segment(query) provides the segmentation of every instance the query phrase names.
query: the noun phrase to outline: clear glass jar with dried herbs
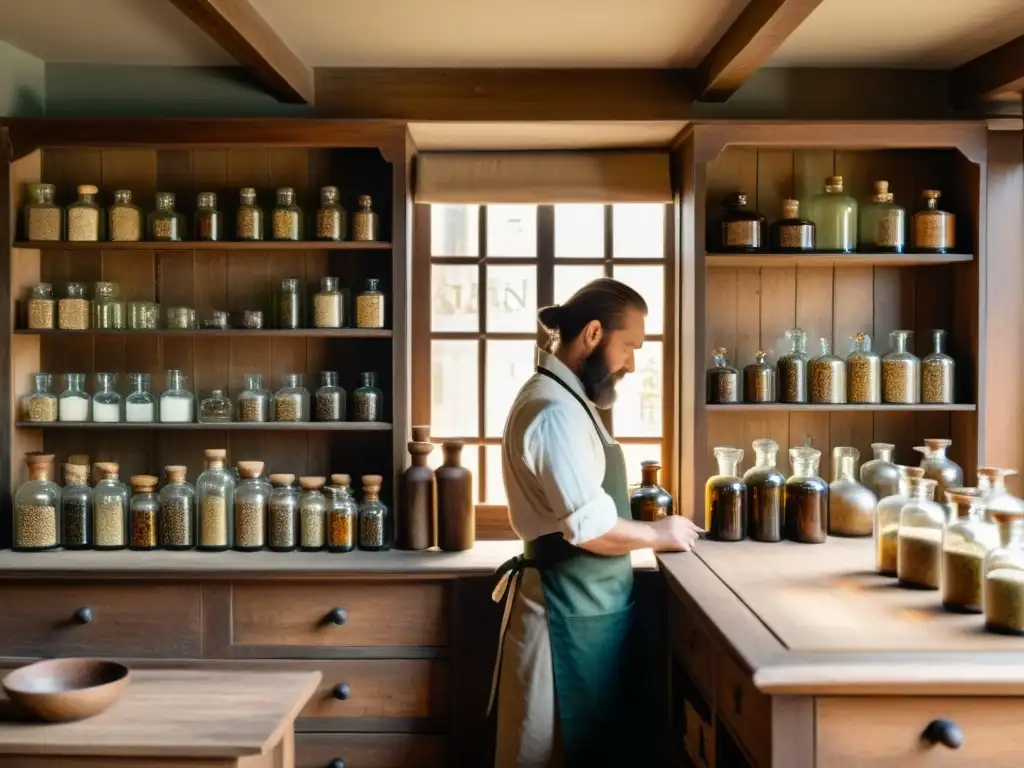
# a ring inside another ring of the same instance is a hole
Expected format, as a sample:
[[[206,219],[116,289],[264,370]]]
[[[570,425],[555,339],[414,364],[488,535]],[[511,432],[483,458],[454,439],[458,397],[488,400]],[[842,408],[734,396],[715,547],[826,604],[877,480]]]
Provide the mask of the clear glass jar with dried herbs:
[[[294,474],[272,474],[269,478],[273,486],[268,505],[269,522],[268,527],[268,545],[271,550],[279,552],[293,551],[298,546],[299,530],[299,492],[294,486],[295,478]]]
[[[198,419],[199,423],[231,423],[233,410],[231,401],[223,390],[211,390],[211,394],[200,402]]]
[[[48,373],[35,373],[33,377],[33,391],[24,398],[23,409],[25,421],[35,423],[45,423],[56,422],[58,417],[58,399],[52,392],[52,376]]]
[[[257,203],[257,192],[253,187],[241,188],[239,195],[240,202],[236,214],[236,238],[241,241],[260,241],[264,239],[264,213],[262,209]]]
[[[67,236],[68,242],[96,242],[105,239],[105,219],[97,200],[99,189],[93,185],[79,185],[77,189],[78,199],[68,206],[66,213]]]
[[[89,549],[92,545],[93,490],[88,485],[89,466],[84,465],[68,463],[64,465],[64,486],[61,497],[61,546],[66,549],[75,550]]]
[[[195,240],[200,241],[218,241],[222,239],[222,215],[217,206],[217,194],[212,192],[200,192],[197,197],[197,206],[195,216]]]
[[[916,494],[917,483],[924,475],[924,470],[918,467],[901,466],[898,490],[893,494],[880,499],[876,507],[873,529],[873,537],[875,549],[875,568],[881,575],[897,577],[898,551],[898,536],[900,525],[900,514],[903,508]]]
[[[988,552],[1000,545],[998,529],[985,513],[985,492],[978,489],[960,487],[947,489],[947,495],[954,509],[954,517],[944,531],[942,543],[941,585],[942,605],[947,610],[966,613],[981,613],[983,608],[984,562]]]
[[[261,423],[270,421],[272,416],[273,397],[269,390],[262,388],[262,375],[258,373],[246,373],[244,379],[244,389],[237,398],[237,418],[238,422]]]
[[[58,326],[60,330],[88,330],[90,326],[90,303],[86,296],[86,284],[75,282],[69,282],[65,288],[65,297],[58,301]]]
[[[358,209],[352,214],[352,241],[372,242],[379,240],[379,217],[372,209],[372,198],[368,195],[360,195],[358,199]]]
[[[274,395],[274,420],[278,422],[304,422],[309,421],[310,401],[309,391],[303,386],[303,378],[301,374],[291,373],[284,375],[281,388]]]
[[[924,253],[952,253],[956,245],[956,223],[954,214],[942,210],[937,206],[942,193],[938,190],[923,190],[922,194],[925,204],[923,210],[914,213],[912,227],[912,247],[915,252]]]
[[[351,491],[351,477],[347,474],[338,473],[331,475],[331,481],[334,492],[328,515],[327,549],[332,552],[349,552],[355,549],[357,541],[358,513],[358,506]]]
[[[27,185],[29,200],[24,209],[24,228],[26,240],[34,242],[61,241],[64,236],[64,212],[61,207],[55,204],[55,185],[43,183],[32,183]]]
[[[744,370],[744,402],[759,403],[771,403],[776,401],[776,374],[775,367],[767,362],[767,354],[759,350],[755,355],[755,362],[746,366]]]
[[[55,549],[60,545],[61,524],[60,520],[61,498],[61,487],[52,481],[54,455],[33,452],[26,454],[25,459],[29,479],[18,488],[14,498],[12,544],[14,551],[41,551]]]
[[[112,462],[99,462],[95,465],[101,478],[93,490],[93,522],[94,544],[96,549],[116,550],[126,548],[128,544],[128,529],[130,494],[130,488],[119,480],[119,464]]]
[[[296,202],[295,189],[288,187],[278,188],[276,195],[276,205],[272,213],[272,239],[276,241],[298,241],[303,239],[303,214]]]
[[[338,385],[338,373],[333,371],[323,371],[319,372],[320,380],[320,386],[316,391],[313,399],[314,403],[314,421],[344,421],[346,417],[346,402],[347,398],[345,390]]]
[[[946,510],[933,499],[937,482],[923,477],[917,483],[912,498],[903,507],[900,513],[900,526],[898,534],[897,574],[901,586],[923,589],[939,590],[943,531],[947,521]]]
[[[933,346],[933,351],[921,360],[921,402],[931,404],[952,404],[954,400],[955,374],[955,362],[945,351],[947,332],[941,329],[932,330]]]
[[[238,471],[242,479],[236,486],[234,496],[234,548],[239,551],[249,552],[264,549],[267,543],[266,534],[268,523],[268,512],[272,486],[262,479],[265,462],[255,461],[239,461]]]
[[[196,544],[196,491],[194,486],[186,481],[187,467],[180,465],[169,465],[164,468],[166,483],[159,496],[160,508],[160,542],[162,547],[169,550],[184,550],[193,548]]]
[[[53,285],[49,283],[38,283],[30,289],[29,297],[26,303],[26,327],[30,330],[52,330],[56,328],[57,303],[54,297]]]
[[[989,551],[986,557],[984,566],[985,574],[983,596],[986,629],[993,633],[1024,636],[1024,514],[1018,511],[1006,510],[997,510],[990,513],[998,531],[1000,542],[998,547]]]
[[[149,301],[128,301],[127,306],[128,328],[132,330],[157,330],[160,326],[160,304]]]
[[[111,242],[136,242],[141,240],[143,235],[143,219],[141,209],[132,203],[132,191],[123,189],[114,191],[114,203],[108,209],[108,234]]]
[[[196,490],[198,509],[198,524],[197,549],[209,551],[224,551],[230,547],[234,539],[232,514],[236,481],[234,473],[227,469],[227,451],[223,449],[206,449],[204,453],[206,460],[206,469],[197,477]]]
[[[882,386],[884,403],[893,404],[915,404],[920,402],[920,360],[909,349],[909,340],[914,332],[905,330],[891,331],[891,349],[882,359]]]
[[[281,280],[279,290],[274,294],[275,328],[290,330],[303,328],[304,308],[303,295],[301,287],[302,282],[300,278],[294,277]]]
[[[785,331],[785,337],[789,345],[789,351],[779,358],[777,365],[778,373],[780,402],[789,403],[806,403],[808,399],[807,374],[809,361],[807,351],[807,334],[798,327]]]
[[[366,282],[365,288],[355,299],[356,327],[368,329],[383,329],[386,323],[385,312],[385,295],[380,289],[380,281],[374,278],[369,278]]]
[[[299,502],[300,531],[299,548],[304,551],[317,551],[323,549],[326,543],[327,531],[328,500],[322,491],[327,479],[323,477],[300,477],[299,482],[301,490]]]
[[[170,192],[157,192],[155,196],[155,210],[149,213],[147,217],[147,226],[151,241],[183,241],[185,230],[185,217],[175,210],[175,194]]]
[[[831,353],[829,341],[824,337],[820,339],[821,355],[809,362],[810,399],[812,403],[831,404],[841,404],[846,402],[847,387],[846,376],[846,364],[843,359]]]
[[[320,207],[316,215],[316,240],[343,241],[346,236],[346,212],[339,202],[339,192],[336,186],[325,186],[320,189]]]
[[[726,348],[721,347],[713,350],[712,358],[713,366],[707,370],[706,375],[707,403],[712,404],[737,403],[740,397],[739,378],[739,371],[728,364]]]
[[[92,303],[92,328],[99,330],[121,330],[125,328],[125,319],[126,309],[124,300],[120,298],[119,286],[116,282],[101,281],[94,284],[94,299]]]
[[[339,290],[339,282],[337,277],[322,277],[320,283],[320,290],[313,297],[312,327],[317,328],[339,328],[346,327],[348,323],[346,308],[347,302],[347,291]]]
[[[363,501],[359,508],[359,548],[368,551],[382,551],[390,548],[392,541],[392,526],[390,509],[380,500],[380,492],[383,479],[381,475],[364,475],[362,479],[363,489]]]
[[[376,372],[364,372],[360,374],[362,385],[353,392],[352,399],[353,403],[352,414],[352,421],[371,422],[383,421],[383,393],[376,385]]]
[[[871,349],[871,339],[868,334],[861,332],[852,336],[852,350],[846,359],[847,373],[847,401],[852,404],[879,404],[882,400],[882,392],[881,357]]]
[[[889,190],[889,182],[884,180],[874,181],[874,193],[869,203],[860,209],[860,227],[858,249],[863,252],[884,253],[903,253],[906,249],[906,211],[894,201],[894,195]]]
[[[129,548],[135,550],[153,550],[159,546],[159,512],[160,508],[159,497],[156,491],[158,477],[150,475],[135,475],[130,478],[133,494],[131,498],[129,526],[130,532]]]

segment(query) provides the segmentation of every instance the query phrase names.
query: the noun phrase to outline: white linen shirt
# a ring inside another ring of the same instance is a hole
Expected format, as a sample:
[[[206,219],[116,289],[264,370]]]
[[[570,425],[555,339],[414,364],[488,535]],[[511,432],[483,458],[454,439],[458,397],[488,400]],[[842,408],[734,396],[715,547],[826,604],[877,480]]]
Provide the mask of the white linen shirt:
[[[606,461],[603,442],[613,443],[577,376],[551,353],[537,349],[537,364],[551,373],[581,397],[599,425],[600,433],[585,409],[561,384],[537,372],[523,385],[513,404],[506,422],[502,443],[502,465],[511,526],[522,540],[527,541],[558,531],[574,546],[607,534],[614,526],[618,516],[614,500],[602,489]]]

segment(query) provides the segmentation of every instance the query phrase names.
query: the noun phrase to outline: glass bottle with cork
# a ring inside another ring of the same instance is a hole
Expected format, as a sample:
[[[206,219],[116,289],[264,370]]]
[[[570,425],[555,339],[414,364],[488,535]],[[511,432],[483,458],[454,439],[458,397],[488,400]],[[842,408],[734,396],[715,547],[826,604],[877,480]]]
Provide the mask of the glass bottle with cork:
[[[379,217],[372,209],[372,198],[368,195],[360,195],[358,199],[358,209],[352,214],[352,241],[372,242],[379,240]]]
[[[155,421],[157,402],[155,397],[150,390],[150,374],[137,372],[128,374],[132,390],[125,400],[125,421],[131,423],[146,423]]]
[[[984,492],[986,499],[986,504],[996,499],[996,497],[1010,495],[1006,483],[1006,478],[1017,474],[1016,470],[1007,468],[984,465],[977,468],[976,487]]]
[[[197,197],[197,206],[195,216],[195,240],[200,241],[218,241],[222,239],[222,215],[217,206],[217,195],[213,192],[200,192]]]
[[[195,399],[193,393],[186,388],[187,378],[182,370],[172,369],[166,372],[166,387],[160,398],[160,422],[165,423],[190,423],[194,421]]]
[[[820,341],[821,355],[809,362],[810,399],[812,403],[829,404],[841,404],[846,402],[847,391],[846,370],[846,364],[843,359],[831,353],[828,339],[822,337]]]
[[[97,423],[115,423],[121,421],[121,398],[116,389],[117,376],[113,373],[98,373],[95,375],[96,389],[92,401],[92,420]]]
[[[36,423],[48,423],[57,421],[58,413],[58,399],[51,391],[52,383],[52,376],[48,373],[35,373],[33,377],[34,389],[25,399],[23,405],[24,416],[26,421]]]
[[[915,252],[941,254],[954,252],[956,244],[956,223],[954,214],[942,210],[937,206],[942,193],[938,190],[923,190],[922,193],[925,203],[924,209],[914,214],[912,225],[912,248]]]
[[[282,187],[277,190],[276,196],[277,202],[272,214],[272,239],[276,241],[298,241],[303,239],[303,214],[296,202],[295,189],[288,187]]]
[[[25,461],[29,480],[19,487],[14,498],[12,547],[15,551],[42,551],[56,549],[60,544],[61,524],[60,520],[61,498],[61,488],[52,480],[54,455],[32,452],[26,454]]]
[[[705,525],[710,538],[721,541],[739,541],[745,538],[747,534],[746,487],[739,475],[739,464],[742,460],[744,453],[743,449],[728,447],[715,447],[714,453],[718,466],[718,473],[707,480],[705,488]]]
[[[64,486],[61,496],[61,547],[71,550],[82,550],[90,548],[92,544],[92,490],[88,484],[89,465],[74,464],[69,462],[64,465]]]
[[[816,250],[824,252],[852,253],[856,251],[857,239],[858,206],[856,199],[844,193],[843,176],[834,175],[826,178],[823,192],[812,196],[806,207],[806,216],[816,224]]]
[[[358,506],[352,494],[351,487],[351,479],[348,474],[338,473],[331,475],[331,482],[334,489],[334,494],[330,507],[328,522],[328,536],[327,547],[330,552],[340,553],[349,552],[355,549],[357,541],[358,515]]]
[[[719,251],[729,253],[757,252],[764,249],[765,217],[748,206],[747,194],[737,193],[726,197],[722,202],[724,211],[718,222],[718,242],[712,246],[717,247]]]
[[[339,290],[339,281],[337,277],[322,277],[320,283],[320,291],[313,296],[313,308],[312,327],[317,328],[339,328],[346,327],[348,321],[345,310],[347,302],[345,292]]]
[[[143,221],[141,209],[132,202],[132,190],[123,189],[114,191],[114,203],[108,209],[108,234],[111,242],[137,242],[142,239],[143,229]]]
[[[383,479],[381,475],[364,475],[362,479],[363,491],[363,501],[359,508],[359,549],[369,551],[382,551],[390,548],[392,541],[391,512],[379,497]]]
[[[299,492],[294,486],[295,474],[276,473],[269,476],[273,487],[268,504],[268,545],[271,550],[278,552],[287,552],[295,550],[298,544],[299,532]]]
[[[257,194],[255,189],[250,187],[241,188],[239,194],[240,203],[236,213],[236,238],[241,241],[262,241],[264,237],[264,212],[257,203]]]
[[[346,404],[347,398],[345,390],[338,385],[338,374],[334,371],[320,371],[320,385],[314,395],[314,420],[320,422],[343,421],[346,417]]]
[[[889,181],[879,180],[874,182],[874,193],[869,203],[860,210],[859,250],[863,252],[884,253],[904,253],[906,249],[906,214],[904,209],[894,202],[894,195],[889,190]]]
[[[223,449],[206,449],[204,453],[206,461],[206,469],[197,477],[196,490],[198,510],[198,525],[197,548],[206,551],[223,551],[228,549],[234,540],[232,515],[235,484],[235,476],[227,467],[227,451]]]
[[[258,373],[247,373],[244,377],[244,389],[237,398],[237,418],[238,422],[255,423],[263,423],[271,420],[273,401],[273,397],[269,390],[262,388],[262,375]]]
[[[712,359],[713,366],[707,370],[706,377],[707,403],[712,404],[739,403],[740,392],[739,381],[739,370],[729,365],[726,348],[720,347],[713,350]]]
[[[383,329],[385,325],[385,297],[380,288],[380,280],[373,278],[366,280],[366,287],[356,298],[355,306],[356,322],[356,327],[368,329]]]
[[[128,528],[130,493],[130,488],[119,480],[119,465],[114,462],[98,462],[94,465],[101,479],[97,482],[93,491],[93,521],[94,547],[99,550],[115,550],[127,548],[128,543]]]
[[[659,460],[643,460],[641,464],[641,486],[630,496],[630,506],[633,519],[651,522],[673,514],[673,504],[671,495],[658,484],[661,465]]]
[[[425,550],[434,545],[437,513],[437,494],[435,473],[427,464],[429,456],[435,446],[429,441],[429,437],[422,434],[424,427],[413,427],[413,440],[406,445],[411,458],[411,465],[405,470],[401,479],[398,510],[395,516],[395,547],[404,550]],[[415,439],[424,436],[423,440]]]
[[[818,474],[821,452],[809,446],[790,448],[790,459],[792,474],[786,481],[785,490],[785,508],[784,517],[787,540],[811,544],[826,543],[829,495],[829,486]]]
[[[301,490],[299,501],[300,531],[299,548],[304,551],[318,551],[324,548],[327,537],[327,523],[328,501],[322,490],[326,481],[326,477],[300,477],[299,482]]]
[[[866,537],[872,535],[874,516],[878,499],[872,490],[856,480],[856,465],[859,458],[859,451],[854,447],[836,446],[833,450],[833,481],[829,487],[828,535],[851,537]]]
[[[162,547],[169,550],[184,550],[193,548],[196,544],[196,491],[194,486],[186,481],[187,467],[180,465],[170,465],[165,467],[166,484],[159,494],[160,510],[160,542]]]
[[[320,207],[316,215],[316,240],[343,241],[346,236],[346,212],[339,202],[339,192],[336,186],[325,186],[320,189]]]
[[[941,329],[932,330],[933,345],[933,351],[921,360],[921,374],[922,386],[921,399],[922,403],[935,404],[952,404],[954,400],[955,370],[955,363],[952,357],[945,353],[946,331]]]
[[[998,529],[1000,545],[987,553],[984,566],[985,574],[983,597],[986,630],[993,633],[1024,636],[1024,516],[1021,512],[1007,509],[989,510],[990,515]]]
[[[763,351],[757,351],[754,363],[745,366],[743,374],[744,384],[744,401],[754,403],[770,403],[776,401],[776,374],[775,367],[767,361],[767,354]]]
[[[295,373],[289,373],[284,375],[281,388],[276,393],[274,399],[274,420],[278,422],[309,422],[310,398],[309,392],[303,385],[303,378],[301,374]]]
[[[947,611],[967,613],[981,613],[983,608],[984,562],[988,552],[1000,545],[998,527],[987,517],[985,511],[985,493],[977,488],[954,487],[947,490],[947,496],[954,510],[954,517],[944,531],[942,542],[941,585],[942,604]]]
[[[52,283],[39,283],[31,287],[26,306],[26,328],[30,330],[52,330],[56,328],[56,304]]]
[[[759,439],[752,442],[755,455],[755,465],[744,474],[742,479],[746,488],[746,503],[748,518],[748,532],[752,540],[763,542],[777,542],[783,539],[783,497],[786,478],[776,467],[779,445],[774,439]]]
[[[875,568],[881,575],[897,577],[898,545],[901,509],[916,496],[918,482],[924,475],[924,470],[918,467],[900,466],[900,477],[897,493],[881,498],[876,507],[873,528],[873,537],[875,549]]]
[[[105,220],[97,200],[98,188],[93,185],[86,184],[77,186],[78,199],[68,206],[66,214],[67,238],[69,242],[96,242],[105,239]]]
[[[147,226],[151,241],[182,241],[185,231],[185,223],[184,216],[175,210],[175,194],[170,192],[157,192],[155,196],[155,210],[149,213],[147,219]]]
[[[130,532],[129,547],[134,550],[153,550],[159,546],[159,516],[160,504],[156,488],[158,484],[158,477],[150,475],[135,475],[130,478],[133,494],[131,498],[129,525]]]
[[[26,240],[34,242],[61,241],[64,236],[64,212],[61,207],[55,204],[55,185],[45,183],[32,183],[27,185],[29,200],[24,210],[24,228]]]
[[[58,419],[62,422],[84,422],[89,420],[89,413],[90,399],[84,388],[85,378],[85,373],[67,373],[65,377],[65,389],[58,399]]]
[[[794,199],[783,199],[781,208],[782,218],[770,225],[772,250],[781,253],[797,253],[813,251],[816,246],[816,237],[815,224],[811,221],[799,217],[799,201]]]
[[[237,465],[238,471],[242,479],[236,486],[234,496],[234,548],[239,551],[247,552],[258,551],[266,546],[266,532],[268,525],[268,510],[271,487],[261,479],[264,468],[264,461],[239,461]]]
[[[936,503],[941,505],[945,503],[945,492],[949,487],[963,487],[963,472],[960,466],[947,457],[946,452],[953,442],[948,439],[929,438],[924,440],[924,446],[915,446],[914,450],[922,454],[920,466],[924,471],[924,477],[936,481],[934,496]]]
[[[374,422],[381,421],[383,417],[383,407],[382,392],[376,385],[376,372],[364,372],[360,374],[362,385],[353,392],[353,420],[363,422]]]
[[[933,499],[937,484],[935,480],[923,478],[917,482],[914,496],[903,507],[900,514],[900,526],[898,534],[897,575],[900,586],[915,588],[938,590],[940,585],[942,538],[947,519],[946,510]]]
[[[210,396],[202,400],[200,404],[198,422],[203,423],[228,423],[232,421],[233,406],[230,400],[222,389],[211,390]]]

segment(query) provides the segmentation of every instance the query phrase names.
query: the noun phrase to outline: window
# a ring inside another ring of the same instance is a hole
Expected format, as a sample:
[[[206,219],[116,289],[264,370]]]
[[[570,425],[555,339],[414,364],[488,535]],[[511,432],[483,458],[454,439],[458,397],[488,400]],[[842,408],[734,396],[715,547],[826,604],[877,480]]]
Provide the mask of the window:
[[[413,295],[413,423],[429,423],[434,438],[462,438],[466,443],[462,461],[474,474],[476,503],[488,506],[505,506],[506,498],[502,480],[500,442],[507,412],[522,383],[534,372],[535,347],[546,340],[536,324],[537,308],[565,300],[590,280],[606,275],[618,279],[638,290],[648,303],[647,338],[636,356],[636,371],[619,385],[617,403],[605,417],[608,428],[624,448],[631,483],[639,482],[641,460],[660,458],[667,469],[665,426],[669,421],[665,397],[671,366],[666,363],[666,276],[672,244],[669,206],[659,204],[455,205],[417,205]],[[440,449],[431,454],[435,467],[442,459]]]

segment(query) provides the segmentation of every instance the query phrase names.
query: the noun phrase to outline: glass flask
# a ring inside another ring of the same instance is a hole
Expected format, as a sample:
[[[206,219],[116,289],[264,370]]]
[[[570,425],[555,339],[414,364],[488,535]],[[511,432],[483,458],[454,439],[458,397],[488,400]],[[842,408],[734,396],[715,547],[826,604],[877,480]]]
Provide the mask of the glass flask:
[[[864,252],[885,253],[903,253],[906,249],[906,211],[894,202],[894,196],[889,190],[889,181],[874,181],[874,193],[869,204],[860,209],[859,250]]]
[[[274,313],[276,321],[276,328],[292,330],[302,328],[303,316],[303,304],[299,278],[286,278],[281,281],[279,290],[274,296]]]
[[[33,452],[26,454],[25,461],[29,480],[18,488],[14,498],[12,548],[16,551],[41,551],[55,549],[61,544],[60,531],[61,488],[52,480],[54,455]]]
[[[203,423],[229,423],[232,419],[232,404],[222,389],[211,390],[211,395],[200,402],[198,422]]]
[[[843,176],[830,176],[825,179],[824,191],[811,197],[806,208],[806,216],[816,224],[816,247],[818,251],[851,253],[856,250],[857,240],[858,205],[856,199],[844,194]]]
[[[146,373],[130,373],[129,378],[132,389],[131,393],[125,398],[125,421],[130,423],[151,422],[155,421],[157,402],[150,389],[150,375]]]
[[[52,330],[56,328],[56,305],[52,283],[38,283],[32,287],[26,305],[26,327],[31,330]]]
[[[811,402],[834,404],[846,402],[847,387],[846,378],[846,365],[844,360],[830,352],[830,344],[826,338],[820,338],[821,355],[810,361],[808,366]]]
[[[986,493],[976,488],[961,488],[948,488],[947,496],[956,511],[954,517],[944,532],[942,543],[941,585],[942,604],[945,609],[956,612],[981,613],[983,609],[983,587],[984,561],[987,553],[999,545],[999,536],[997,526],[986,518],[984,506]]]
[[[25,236],[28,241],[61,241],[64,236],[64,213],[60,206],[54,204],[55,194],[55,188],[54,184],[36,183],[29,183],[27,187],[30,200],[25,207],[24,216],[24,226]]]
[[[785,501],[784,519],[787,539],[798,542],[814,544],[826,542],[829,495],[829,485],[817,475],[821,453],[816,449],[804,446],[789,449],[792,474],[786,481],[784,497]]]
[[[186,377],[183,371],[176,369],[166,371],[166,387],[160,398],[160,421],[164,423],[191,423],[194,419],[195,399],[193,393],[186,388]]]
[[[331,474],[331,481],[334,493],[330,506],[328,518],[328,532],[327,549],[332,552],[349,552],[356,548],[356,535],[358,519],[358,507],[351,490],[351,477],[347,474]]]
[[[272,239],[278,241],[298,241],[303,239],[303,218],[302,211],[296,203],[296,197],[294,189],[289,187],[278,188],[276,195],[276,205],[272,213]]]
[[[120,330],[125,328],[126,320],[125,302],[119,298],[119,287],[117,283],[104,281],[94,283],[94,297],[92,305],[92,328],[99,330]]]
[[[269,479],[274,486],[269,501],[268,545],[271,550],[285,552],[294,550],[298,543],[299,492],[294,486],[295,478],[294,474],[272,474]]]
[[[69,242],[96,242],[105,239],[104,225],[105,221],[97,201],[98,189],[95,185],[79,185],[77,189],[78,199],[67,207],[66,218],[67,238]]]
[[[924,470],[918,467],[909,467],[903,466],[899,468],[900,476],[897,493],[880,499],[876,507],[873,529],[873,536],[875,548],[875,568],[881,575],[897,577],[898,545],[898,536],[900,525],[900,515],[903,508],[916,495],[918,482],[924,475]]]
[[[924,477],[936,481],[937,486],[934,492],[936,501],[941,505],[945,503],[945,492],[949,487],[963,487],[963,472],[960,466],[946,456],[946,452],[952,441],[948,439],[932,439],[924,439],[924,446],[918,446],[913,449],[923,455],[920,466],[924,471]]]
[[[206,461],[206,469],[197,477],[196,488],[198,514],[197,549],[209,551],[223,551],[229,548],[234,539],[232,514],[235,483],[235,475],[226,467],[227,451],[223,449],[206,449],[204,453]]]
[[[88,484],[89,466],[67,463],[64,467],[64,486],[61,496],[61,544],[64,549],[76,550],[89,549],[92,544],[92,490]]]
[[[814,250],[816,245],[815,224],[799,217],[799,200],[785,199],[782,202],[782,218],[774,222],[771,226],[771,246],[773,250],[782,253],[805,252]]]
[[[193,548],[196,544],[196,494],[195,487],[186,481],[186,466],[171,465],[164,468],[166,483],[159,496],[160,506],[160,545],[169,550],[183,550]]]
[[[65,377],[65,390],[58,399],[58,419],[62,422],[84,422],[89,420],[89,412],[90,398],[84,389],[85,373],[67,373]]]
[[[734,403],[739,402],[740,393],[739,388],[739,371],[728,364],[726,348],[715,348],[712,356],[713,366],[707,370],[707,402],[711,404]]]
[[[268,509],[272,486],[262,479],[265,462],[255,461],[240,461],[237,468],[242,479],[235,487],[234,500],[234,549],[241,551],[257,551],[266,547],[266,535],[268,524]]]
[[[300,509],[300,527],[299,548],[305,551],[316,551],[324,548],[327,537],[327,525],[328,501],[322,490],[326,481],[325,477],[301,477],[299,481],[301,492],[299,501]]]
[[[882,385],[884,402],[896,404],[912,404],[920,402],[920,360],[908,350],[908,344],[912,331],[899,330],[891,332],[891,350],[882,358]]]
[[[658,485],[658,475],[661,468],[660,460],[644,460],[641,465],[642,478],[640,487],[630,495],[630,504],[633,520],[654,521],[672,514],[672,498],[670,494]]]
[[[763,250],[765,231],[765,217],[748,206],[748,198],[746,194],[739,193],[728,196],[722,202],[723,212],[718,223],[718,243],[712,246],[723,252],[750,252]]]
[[[130,488],[119,480],[119,464],[112,462],[100,462],[95,465],[101,479],[96,484],[93,490],[93,525],[94,545],[97,550],[113,550],[126,548],[128,541],[128,527]]]
[[[391,547],[391,515],[386,505],[381,501],[379,496],[383,478],[379,475],[364,475],[362,479],[363,489],[363,501],[359,508],[359,549],[373,551],[381,551]]]
[[[873,459],[862,464],[860,470],[860,479],[861,483],[871,489],[879,500],[898,493],[900,481],[900,468],[892,461],[895,444],[883,443],[871,443]]]
[[[385,296],[380,290],[380,281],[374,278],[369,278],[366,282],[365,288],[356,298],[355,303],[356,327],[368,329],[383,329],[386,323],[385,312]]]
[[[314,396],[314,421],[343,421],[346,417],[346,392],[338,384],[338,373],[333,371],[320,371],[320,385]]]
[[[254,188],[248,187],[240,189],[239,196],[240,202],[236,215],[236,239],[243,241],[259,241],[264,239],[264,217],[263,210],[257,205],[257,194]]]
[[[714,453],[718,466],[718,474],[708,479],[705,490],[706,526],[710,538],[721,541],[740,541],[746,537],[747,525],[746,494],[747,490],[743,481],[738,475],[738,466],[744,455],[744,450],[728,447],[715,447]]]
[[[182,241],[185,230],[185,223],[184,216],[175,210],[175,194],[170,192],[157,192],[155,196],[155,210],[148,214],[147,223],[150,239],[154,241]]]
[[[239,395],[237,399],[237,418],[239,422],[259,423],[266,422],[271,420],[273,397],[271,393],[262,387],[262,375],[258,373],[247,373],[244,378],[245,388]]]
[[[372,198],[368,195],[360,195],[358,199],[358,209],[352,214],[352,240],[368,242],[379,240],[379,217],[372,209]]]
[[[999,534],[999,546],[989,551],[985,558],[984,571],[983,605],[987,630],[994,633],[1024,636],[1024,514],[1017,511],[999,510],[991,514]]]
[[[833,448],[833,481],[829,487],[828,535],[855,537],[866,537],[872,535],[873,520],[878,499],[873,491],[856,480],[856,465],[859,458],[859,452],[856,448],[838,446]]]
[[[25,420],[29,422],[40,423],[56,422],[58,415],[58,401],[56,396],[51,393],[52,377],[49,373],[35,373],[33,377],[34,389],[25,399],[23,408]]]
[[[786,355],[780,357],[777,364],[780,394],[780,401],[787,403],[806,403],[808,399],[807,382],[808,357],[807,352],[807,334],[798,327],[785,331],[785,337],[789,343],[790,348]]]
[[[381,421],[383,417],[383,407],[382,392],[376,385],[376,372],[364,372],[360,374],[362,385],[354,391],[352,396],[353,402],[353,420],[363,422],[374,422]]]
[[[779,542],[783,537],[783,498],[786,479],[776,468],[777,456],[779,447],[777,441],[770,439],[753,440],[752,446],[755,454],[755,465],[743,475],[743,481],[746,487],[746,501],[749,535],[752,540],[764,542]]]
[[[322,277],[320,283],[320,291],[313,296],[313,308],[312,327],[317,328],[341,328],[347,326],[347,320],[345,310],[345,296],[338,288],[338,277]]]
[[[153,550],[159,546],[159,512],[160,508],[159,497],[156,491],[158,477],[150,475],[135,475],[130,478],[133,494],[130,502],[129,535],[129,547],[134,550]]]
[[[320,207],[316,215],[316,239],[321,240],[343,241],[346,236],[346,211],[339,203],[339,192],[336,186],[325,186],[320,189]]]
[[[108,208],[108,230],[110,242],[136,242],[142,240],[143,230],[143,222],[141,209],[132,203],[132,192],[128,190],[116,190],[114,194],[114,204]]]
[[[776,376],[775,367],[767,362],[767,356],[765,352],[759,350],[755,355],[755,362],[746,366],[743,371],[744,387],[744,401],[755,403],[768,403],[775,402],[776,396]]]
[[[212,192],[200,192],[197,197],[197,206],[195,216],[195,240],[200,241],[218,241],[222,239],[222,215],[217,206],[217,194]]]
[[[65,298],[60,299],[58,303],[58,326],[60,330],[88,330],[90,326],[90,303],[86,296],[86,284],[75,282],[69,282],[65,289]]]
[[[92,421],[99,423],[115,423],[121,421],[121,398],[116,389],[117,376],[113,373],[95,373],[96,389],[92,399]]]
[[[938,208],[938,201],[942,193],[937,190],[922,190],[922,196],[925,201],[925,208],[914,214],[912,228],[912,246],[914,251],[924,253],[949,253],[954,251],[956,243],[956,228],[955,215]]]
[[[282,388],[277,391],[274,397],[274,406],[275,422],[302,422],[309,421],[310,401],[309,391],[303,386],[303,378],[301,374],[290,373],[284,375],[282,382]]]
[[[955,366],[954,359],[945,353],[945,344],[947,332],[941,329],[932,330],[933,343],[933,351],[921,360],[921,379],[922,383],[921,402],[933,404],[952,404],[954,400]]]
[[[924,589],[939,589],[940,581],[942,538],[947,519],[946,509],[933,500],[937,482],[923,477],[917,483],[911,498],[903,507],[900,513],[900,526],[898,534],[897,575],[901,586]]]
[[[876,404],[881,403],[882,392],[881,383],[881,358],[871,348],[871,337],[865,333],[856,333],[851,337],[853,348],[847,359],[847,401],[852,404]]]

